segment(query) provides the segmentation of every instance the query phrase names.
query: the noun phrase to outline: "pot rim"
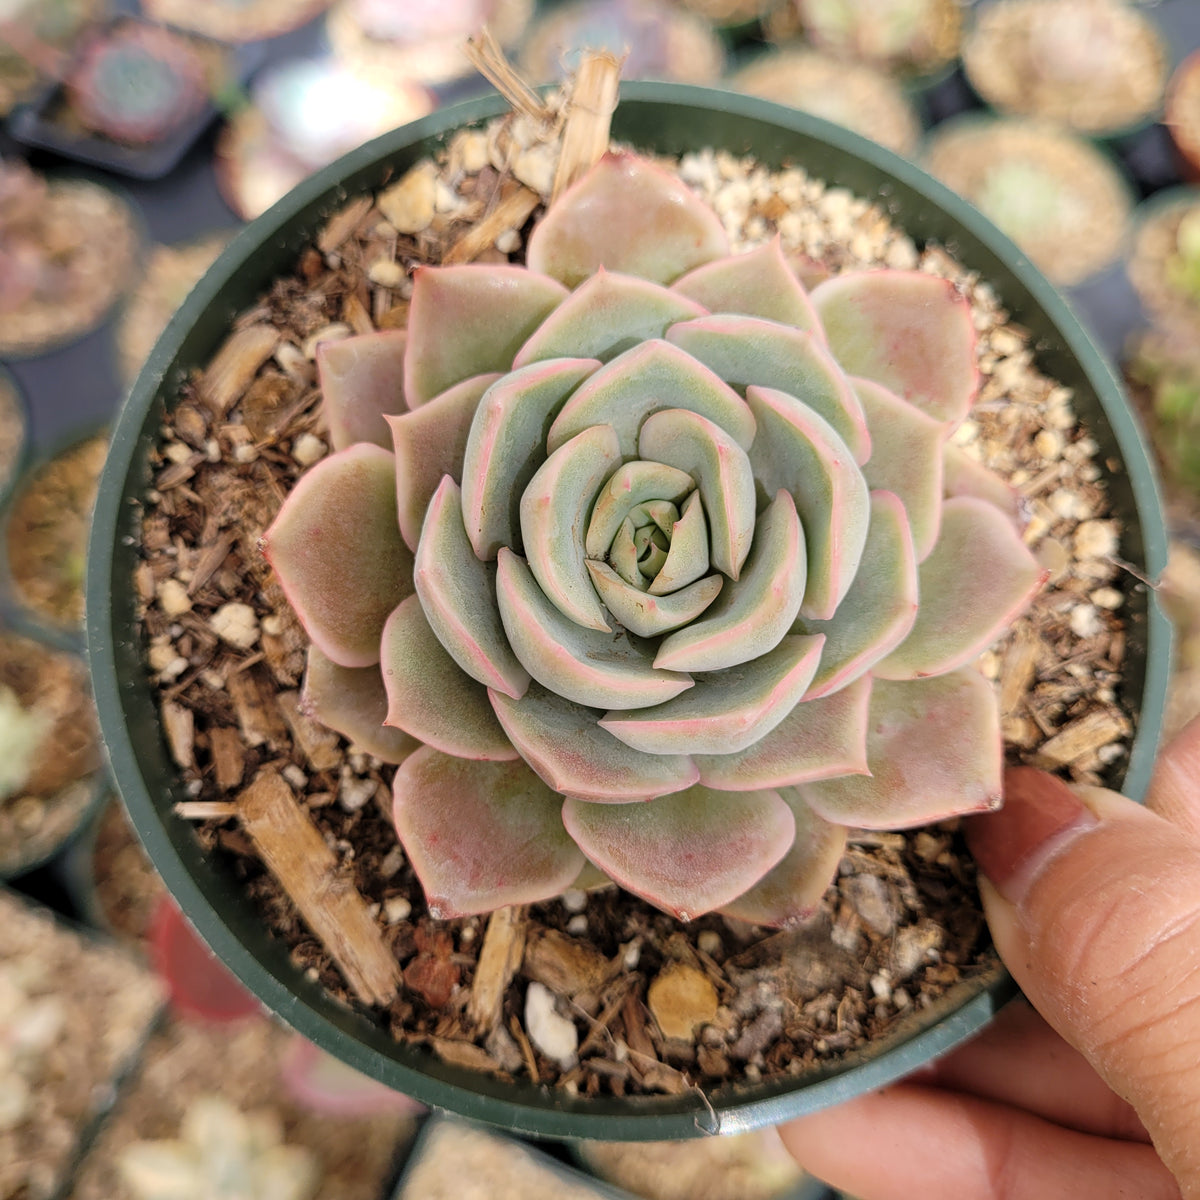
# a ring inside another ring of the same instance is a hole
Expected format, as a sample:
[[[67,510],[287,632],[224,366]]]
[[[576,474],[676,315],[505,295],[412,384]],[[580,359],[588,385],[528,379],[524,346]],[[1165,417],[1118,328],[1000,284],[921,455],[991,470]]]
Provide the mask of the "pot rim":
[[[686,1096],[582,1099],[451,1067],[426,1052],[398,1045],[371,1020],[342,1006],[297,971],[240,900],[230,903],[228,882],[205,859],[185,823],[170,816],[172,802],[185,798],[172,773],[142,667],[129,571],[136,556],[133,498],[146,487],[144,452],[157,433],[162,395],[177,389],[183,363],[196,364],[216,348],[192,328],[205,313],[218,315],[226,330],[237,297],[221,297],[255,250],[270,258],[263,271],[293,262],[300,244],[291,226],[304,219],[308,228],[362,187],[379,186],[382,162],[432,150],[432,140],[507,111],[502,98],[491,96],[443,109],[359,148],[305,182],[237,235],[166,328],[117,420],[100,488],[89,546],[87,635],[96,696],[115,778],[150,856],[199,933],[240,980],[293,1028],[359,1070],[424,1102],[478,1120],[541,1137],[655,1140],[746,1131],[831,1105],[892,1081],[976,1033],[1017,989],[999,966],[956,987],[935,1008],[938,1021],[892,1038],[881,1052],[859,1055],[799,1080],[718,1089],[713,1104],[697,1090]],[[913,236],[967,243],[984,278],[999,273],[1033,308],[1040,349],[1059,365],[1067,365],[1097,397],[1126,470],[1136,558],[1152,578],[1165,566],[1167,545],[1157,484],[1144,444],[1116,378],[1062,299],[1011,242],[964,201],[907,161],[839,126],[762,100],[695,86],[657,83],[625,83],[613,135],[633,139],[622,125],[652,117],[651,143],[665,154],[708,143],[748,152],[751,132],[760,158],[800,158],[807,145],[841,162],[845,183],[912,204],[902,223]],[[1149,591],[1143,620],[1147,649],[1138,735],[1131,753],[1125,788],[1139,797],[1149,779],[1163,708],[1169,658],[1169,625]],[[147,757],[159,773],[153,793],[142,764]]]

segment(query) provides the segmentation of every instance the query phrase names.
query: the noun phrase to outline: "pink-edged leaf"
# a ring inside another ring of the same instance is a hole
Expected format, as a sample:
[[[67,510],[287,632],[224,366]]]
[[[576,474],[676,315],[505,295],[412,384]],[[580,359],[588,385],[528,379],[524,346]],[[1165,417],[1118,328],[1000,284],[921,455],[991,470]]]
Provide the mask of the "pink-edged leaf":
[[[632,711],[609,711],[599,724],[634,749],[651,754],[685,753],[718,755],[738,753],[773,730],[800,701],[818,665],[823,637],[788,636],[772,651],[745,663],[703,676],[691,690],[656,706]]]
[[[385,762],[400,763],[420,744],[402,730],[385,725],[389,703],[379,665],[357,668],[342,667],[332,661],[314,645],[310,644],[301,696],[302,709],[306,714],[349,739],[353,745]]]
[[[648,417],[642,424],[638,438],[638,449],[641,459],[661,462],[687,473],[695,480],[703,502],[709,525],[709,554],[712,566],[736,581],[747,557],[754,534],[756,497],[754,479],[749,458],[733,438],[718,425],[687,409],[662,409]]]
[[[918,576],[911,534],[901,500],[890,492],[872,492],[871,497],[871,521],[860,567],[845,597],[830,620],[818,621],[800,617],[792,632],[823,635],[827,638],[822,658],[807,695],[809,699],[831,695],[864,674],[902,642],[912,629],[918,613]]]
[[[781,391],[797,398],[826,421],[850,450],[856,463],[861,464],[871,455],[870,438],[860,401],[841,367],[831,356],[820,335],[750,316],[715,315],[677,324],[667,332],[667,340],[686,351],[732,386],[745,389],[752,385]]]
[[[740,753],[720,755],[693,755],[703,784],[714,789],[735,791],[768,787],[781,787],[827,778],[868,772],[866,749],[868,704],[872,683],[870,676],[863,676],[833,695],[823,699],[806,699],[796,705],[774,729]]]
[[[577,288],[538,328],[514,358],[514,366],[519,367],[532,362],[569,355],[594,358],[604,362],[647,340],[661,337],[670,324],[703,315],[707,311],[701,305],[647,280],[602,269]]]
[[[872,435],[872,456],[862,469],[869,488],[894,493],[904,504],[917,561],[924,561],[935,543],[940,525],[942,494],[942,458],[945,439],[945,426],[880,385],[865,379],[851,381],[862,403]]]
[[[833,614],[852,583],[860,564],[870,522],[870,503],[868,485],[848,448],[825,419],[789,394],[768,388],[750,387],[746,398],[758,422],[759,432],[749,454],[755,478],[765,500],[781,489],[791,494],[804,527],[807,556],[807,585],[801,612],[812,619],[826,619]]]
[[[440,643],[463,671],[481,684],[518,698],[529,685],[530,677],[517,660],[505,636],[497,608],[494,563],[481,561],[472,551],[462,520],[461,493],[452,478],[445,477],[429,505],[415,558],[414,581],[427,620]]]
[[[780,240],[778,236],[770,242],[747,252],[732,255],[697,268],[674,283],[671,290],[696,302],[712,313],[740,314],[762,318],[813,332],[819,337],[823,336],[814,306],[782,251]]]
[[[968,663],[991,644],[1024,609],[1048,576],[1048,571],[1038,563],[1007,516],[990,503],[970,496],[945,502],[939,540],[919,569],[920,606],[915,624],[903,642],[873,668],[876,675],[890,679],[907,679],[944,673]]]
[[[358,443],[317,463],[294,485],[271,526],[260,539],[260,548],[276,572],[284,592],[312,640],[332,660],[346,667],[363,667],[379,661],[379,642],[385,620],[398,603],[413,592],[412,555],[398,529],[394,455],[371,443]]]
[[[525,488],[520,499],[521,532],[529,569],[545,595],[567,618],[586,628],[608,632],[610,628],[585,563],[583,531],[603,484],[622,460],[616,435],[610,425],[596,425],[584,431],[549,456]]]
[[[876,679],[870,700],[867,751],[871,775],[846,777],[799,785],[800,796],[819,814],[834,823],[871,829],[904,829],[962,814],[992,810],[999,806],[1001,794],[1002,742],[997,702],[993,686],[975,670],[967,668],[933,678],[898,682]]]
[[[570,620],[545,597],[525,561],[504,548],[498,557],[497,588],[499,608],[504,628],[515,654],[530,675],[550,691],[585,706],[597,708],[635,708],[658,704],[693,686],[691,676],[653,668],[649,654],[631,641],[624,631],[614,633],[586,628]]]
[[[414,272],[403,389],[409,406],[415,409],[456,384],[479,374],[508,371],[518,350],[543,320],[566,298],[567,292],[558,282],[542,274],[516,266],[468,264],[444,267],[420,267]]]
[[[975,335],[969,303],[951,281],[919,271],[877,270],[842,273],[816,286],[811,295],[834,355],[847,372],[875,381],[938,420],[954,424],[965,416],[974,400],[978,381],[974,350]]]
[[[947,442],[943,454],[943,489],[946,498],[972,496],[993,504],[1021,529],[1026,524],[1028,517],[1021,494],[1010,484],[953,442]]]
[[[563,823],[588,858],[621,886],[685,922],[724,905],[762,878],[787,852],[795,833],[794,813],[776,791],[715,792],[698,785],[639,805],[600,805],[569,799],[563,807]]]
[[[588,559],[586,565],[597,593],[614,618],[627,630],[638,637],[653,638],[691,622],[711,606],[726,584],[724,577],[718,574],[709,575],[666,595],[658,596],[629,584],[607,564]]]
[[[599,711],[573,703],[534,684],[519,701],[494,692],[491,698],[497,715],[520,754],[551,787],[565,795],[599,803],[620,803],[643,801],[689,787],[697,781],[697,769],[688,755],[647,755],[634,751],[598,726]]]
[[[431,917],[445,919],[492,911],[505,905],[532,903],[551,898],[571,886],[580,873],[585,858],[564,829],[561,813],[563,801],[522,760],[504,763],[474,761],[446,755],[425,746],[408,758],[395,774],[393,817],[399,837],[423,888]]]
[[[744,450],[748,450],[755,436],[755,420],[743,399],[726,383],[687,353],[663,340],[651,340],[622,354],[601,368],[566,402],[548,433],[547,447],[551,452],[584,429],[596,424],[610,424],[616,429],[623,457],[636,457],[638,432],[647,416],[666,408],[686,409],[701,415],[723,429]]]
[[[527,255],[529,269],[550,275],[572,288],[603,267],[667,285],[698,265],[728,254],[730,244],[717,215],[674,175],[631,153],[608,153],[556,200],[530,236]]]
[[[448,475],[457,483],[461,483],[463,459],[475,411],[487,389],[501,376],[491,373],[465,380],[415,410],[387,418],[396,457],[396,479],[399,526],[406,543],[415,550],[428,504],[444,476]]]
[[[404,364],[407,335],[403,330],[385,330],[318,344],[316,358],[324,412],[333,449],[341,450],[357,442],[371,442],[390,450],[391,438],[384,419],[387,415],[403,412],[406,408],[403,390]]]
[[[468,535],[475,552],[482,559],[494,559],[501,546],[521,550],[519,505],[521,494],[545,459],[547,431],[564,401],[600,364],[594,359],[563,359],[537,363],[512,372],[488,390],[478,406],[468,437],[462,468],[463,514]]]
[[[716,671],[765,653],[774,648],[789,631],[799,611],[804,594],[807,573],[804,534],[791,495],[781,490],[767,510],[758,518],[751,551],[739,580],[729,581],[703,617],[664,639],[655,658],[655,666],[690,672]]]
[[[389,617],[383,632],[381,669],[388,698],[387,724],[402,730],[426,744],[453,756],[504,762],[519,757],[493,712],[485,687],[464,673],[442,646],[423,611],[419,597],[414,595],[403,601]]]
[[[825,820],[813,811],[792,788],[779,792],[795,818],[795,835],[790,849],[783,859],[752,887],[721,909],[723,915],[755,924],[778,928],[792,926],[807,919],[813,914],[834,878],[847,841],[846,828]]]

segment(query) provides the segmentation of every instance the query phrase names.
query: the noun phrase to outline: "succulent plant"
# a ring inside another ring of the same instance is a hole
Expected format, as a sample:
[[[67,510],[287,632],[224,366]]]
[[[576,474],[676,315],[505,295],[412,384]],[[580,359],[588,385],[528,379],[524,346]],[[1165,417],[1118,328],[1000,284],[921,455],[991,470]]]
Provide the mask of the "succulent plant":
[[[0,801],[20,793],[26,788],[32,776],[44,739],[53,727],[53,719],[46,713],[35,708],[27,708],[12,688],[0,682]]]
[[[285,1145],[277,1116],[269,1111],[245,1113],[218,1096],[199,1096],[184,1113],[178,1138],[136,1141],[120,1150],[117,1162],[123,1181],[139,1200],[305,1200],[315,1194],[319,1182],[318,1167],[312,1152],[303,1147]]]
[[[45,991],[44,981],[37,979],[30,964],[14,961],[0,965],[0,1131],[13,1128],[29,1117],[45,1052],[59,1037],[65,1023],[65,1010],[59,997]]]
[[[1176,234],[1174,251],[1167,259],[1165,268],[1167,280],[1171,287],[1183,295],[1192,303],[1200,304],[1200,203],[1187,211],[1180,222]]]
[[[335,451],[299,478],[261,543],[312,643],[304,696],[314,717],[394,763],[394,824],[435,916],[461,915],[549,897],[599,872],[683,920],[714,909],[766,924],[788,924],[813,909],[832,876],[849,827],[904,828],[999,803],[1002,742],[993,688],[970,664],[1024,606],[1044,576],[1012,522],[1011,489],[982,468],[954,472],[954,496],[943,495],[946,435],[968,412],[977,382],[970,306],[949,281],[916,271],[864,271],[833,276],[806,294],[777,241],[735,257],[718,218],[673,175],[631,154],[609,154],[552,205],[529,239],[526,265],[468,265],[417,269],[407,331],[371,333],[320,347],[319,373]]]
[[[846,54],[882,65],[904,68],[929,66],[953,56],[957,45],[960,21],[956,5],[939,0],[794,0],[804,28],[813,41],[833,52]]]
[[[203,66],[197,54],[183,38],[165,29],[128,22],[95,38],[83,51],[67,82],[67,92],[72,111],[84,126],[117,141],[135,145],[151,144],[169,135],[202,108],[208,92]]]

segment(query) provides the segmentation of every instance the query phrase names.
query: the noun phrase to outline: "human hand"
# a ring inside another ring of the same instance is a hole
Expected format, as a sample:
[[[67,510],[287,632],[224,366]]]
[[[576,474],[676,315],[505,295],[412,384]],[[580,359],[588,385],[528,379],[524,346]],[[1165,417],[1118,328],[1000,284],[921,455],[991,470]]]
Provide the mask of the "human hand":
[[[1070,789],[1056,778],[1026,767],[1007,772],[1003,810],[970,820],[967,837],[980,868],[985,912],[999,953],[1029,1000],[1012,1004],[975,1040],[893,1087],[783,1125],[780,1136],[801,1164],[818,1177],[865,1200],[1074,1200],[1200,1199],[1200,721],[1197,717],[1160,756],[1144,807],[1102,788]]]

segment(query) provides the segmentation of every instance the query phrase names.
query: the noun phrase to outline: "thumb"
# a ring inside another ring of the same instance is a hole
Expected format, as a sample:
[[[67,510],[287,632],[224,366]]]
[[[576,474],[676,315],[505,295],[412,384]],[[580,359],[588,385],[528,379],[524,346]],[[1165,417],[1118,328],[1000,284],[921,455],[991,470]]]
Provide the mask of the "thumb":
[[[1200,1197],[1200,915],[1200,844],[1191,831],[1117,794],[1097,788],[1072,789],[1055,777],[1021,766],[1005,773],[1005,807],[997,814],[969,821],[968,840],[983,874],[981,893],[997,950],[1028,998],[1065,1040],[1081,1051],[1113,1090],[1136,1108],[1165,1164],[1178,1178],[1185,1196]]]

